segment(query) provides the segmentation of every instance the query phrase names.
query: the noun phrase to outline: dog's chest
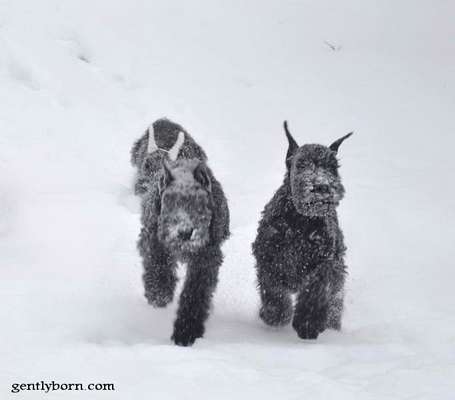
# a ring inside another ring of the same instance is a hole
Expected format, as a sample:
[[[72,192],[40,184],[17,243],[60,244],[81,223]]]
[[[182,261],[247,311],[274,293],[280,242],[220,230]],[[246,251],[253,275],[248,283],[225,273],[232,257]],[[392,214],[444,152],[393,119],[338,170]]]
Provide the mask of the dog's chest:
[[[325,260],[331,257],[334,248],[334,244],[329,231],[325,225],[317,222],[310,221],[309,223],[302,222],[299,224],[290,225],[284,233],[283,241],[279,257],[280,257],[285,265],[285,269],[289,279],[297,283],[321,264]]]
[[[290,258],[294,257],[298,257],[303,260],[305,259],[312,260],[314,257],[319,256],[327,250],[326,248],[330,239],[326,231],[320,228],[316,228],[303,226],[296,229],[294,228],[288,228],[285,233],[284,238],[284,242],[285,252],[289,254]]]

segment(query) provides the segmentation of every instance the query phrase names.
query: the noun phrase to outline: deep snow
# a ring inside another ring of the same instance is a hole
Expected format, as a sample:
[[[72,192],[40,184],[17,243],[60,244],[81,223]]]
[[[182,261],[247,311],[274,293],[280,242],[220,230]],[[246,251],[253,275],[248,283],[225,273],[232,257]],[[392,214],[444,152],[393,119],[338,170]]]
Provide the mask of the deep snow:
[[[455,392],[454,204],[453,171],[455,84],[455,4],[450,1],[290,1],[117,1],[1,0],[0,7],[0,225],[1,295],[0,398],[22,398],[9,392],[13,382],[55,381],[62,382],[114,382],[116,392],[56,393],[57,398],[173,399],[178,398],[226,399],[238,398],[329,399],[452,399]],[[206,336],[192,348],[173,347],[169,339],[176,307],[154,311],[142,298],[141,267],[135,244],[139,230],[139,204],[132,194],[132,171],[128,150],[152,120],[165,115],[182,124],[208,152],[210,164],[230,199],[233,237],[224,247],[226,256]],[[343,332],[325,332],[316,342],[300,341],[290,327],[278,331],[263,326],[256,316],[258,299],[250,247],[261,210],[283,178],[286,141],[280,124],[286,117],[297,141],[328,143],[354,129],[355,135],[339,150],[347,195],[339,210],[348,248],[349,281]],[[43,398],[40,392],[28,392],[27,398]]]

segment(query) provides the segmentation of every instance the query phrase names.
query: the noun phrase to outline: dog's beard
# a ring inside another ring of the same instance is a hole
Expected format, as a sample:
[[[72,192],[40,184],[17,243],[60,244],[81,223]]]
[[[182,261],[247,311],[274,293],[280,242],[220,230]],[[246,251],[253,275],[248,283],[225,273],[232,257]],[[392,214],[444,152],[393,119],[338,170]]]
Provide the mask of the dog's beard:
[[[296,210],[302,215],[312,217],[323,217],[336,211],[336,209],[343,197],[344,190],[341,184],[340,184],[330,186],[330,187],[327,193],[314,193],[304,185],[299,185],[291,186],[292,201]]]
[[[320,200],[314,200],[302,200],[294,201],[294,205],[299,214],[306,216],[313,217],[322,217],[332,213],[336,207],[336,203],[326,200],[318,199]]]
[[[199,218],[190,219],[189,215],[184,212],[177,212],[178,218],[160,218],[158,229],[158,237],[161,242],[170,252],[178,255],[195,253],[205,246],[210,241],[210,217],[199,216]],[[187,232],[182,236],[182,232]]]
[[[160,240],[165,247],[173,253],[180,254],[190,254],[195,253],[202,248],[208,243],[209,239],[209,234],[208,229],[204,228],[195,228],[191,234],[191,238],[186,240],[182,240],[178,235],[178,226],[165,226],[158,230],[161,234],[159,236]]]

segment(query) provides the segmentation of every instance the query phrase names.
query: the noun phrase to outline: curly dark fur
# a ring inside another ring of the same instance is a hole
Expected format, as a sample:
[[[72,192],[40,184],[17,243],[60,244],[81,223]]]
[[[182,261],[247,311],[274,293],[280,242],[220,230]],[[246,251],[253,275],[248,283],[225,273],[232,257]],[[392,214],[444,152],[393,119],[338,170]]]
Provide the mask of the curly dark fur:
[[[260,318],[268,325],[277,326],[285,325],[291,322],[299,337],[306,339],[316,339],[325,328],[341,329],[341,323],[346,267],[343,259],[346,249],[344,245],[343,235],[338,223],[336,208],[345,193],[338,172],[338,163],[336,157],[338,147],[348,135],[328,147],[320,145],[306,145],[299,147],[285,126],[289,142],[289,147],[286,159],[287,170],[284,182],[264,209],[253,248],[253,253],[255,257],[259,291],[261,300]],[[297,300],[294,308],[291,297],[292,292],[297,294]]]
[[[201,158],[193,158],[192,152],[188,158],[182,150],[177,161],[156,163],[148,176],[148,188],[142,195],[142,227],[138,243],[138,248],[143,261],[145,296],[150,304],[156,307],[164,307],[173,300],[177,280],[176,273],[177,262],[183,262],[187,264],[186,280],[180,298],[172,339],[176,344],[186,346],[191,345],[204,334],[204,323],[208,317],[212,296],[217,284],[218,272],[224,258],[220,246],[229,236],[229,212],[226,198],[221,186],[206,163],[205,153],[193,141],[187,148],[199,148]],[[146,154],[145,161],[150,156]],[[132,154],[138,153],[133,149]],[[189,136],[185,135],[185,142]]]

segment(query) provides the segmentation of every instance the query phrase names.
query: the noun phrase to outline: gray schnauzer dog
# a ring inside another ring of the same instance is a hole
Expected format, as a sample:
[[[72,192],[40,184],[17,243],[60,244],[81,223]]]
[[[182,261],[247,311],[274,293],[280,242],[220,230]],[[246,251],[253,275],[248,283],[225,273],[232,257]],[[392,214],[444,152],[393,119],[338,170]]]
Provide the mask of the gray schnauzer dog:
[[[163,119],[155,122],[152,127],[134,146],[132,152],[132,161],[139,169],[135,187],[137,193],[141,193],[142,205],[142,227],[138,243],[139,252],[142,258],[144,271],[143,278],[146,299],[153,307],[164,307],[172,301],[177,281],[176,272],[177,262],[187,263],[186,279],[180,298],[172,339],[178,345],[186,346],[191,345],[204,334],[204,325],[209,313],[212,296],[217,284],[219,268],[224,260],[220,246],[229,236],[229,212],[226,198],[221,186],[206,163],[207,158],[204,152],[180,126],[168,120]]]
[[[346,268],[343,258],[346,250],[342,232],[339,226],[336,209],[344,195],[344,189],[338,171],[337,151],[342,142],[349,137],[351,133],[339,139],[328,147],[317,144],[307,144],[300,147],[291,135],[285,121],[284,126],[289,145],[286,158],[286,173],[284,181],[264,210],[259,225],[256,239],[252,246],[255,257],[259,291],[261,300],[260,317],[267,325],[280,326],[288,324],[292,320],[292,325],[301,339],[316,339],[326,328],[341,329]],[[292,292],[298,294],[294,308],[291,296]]]

